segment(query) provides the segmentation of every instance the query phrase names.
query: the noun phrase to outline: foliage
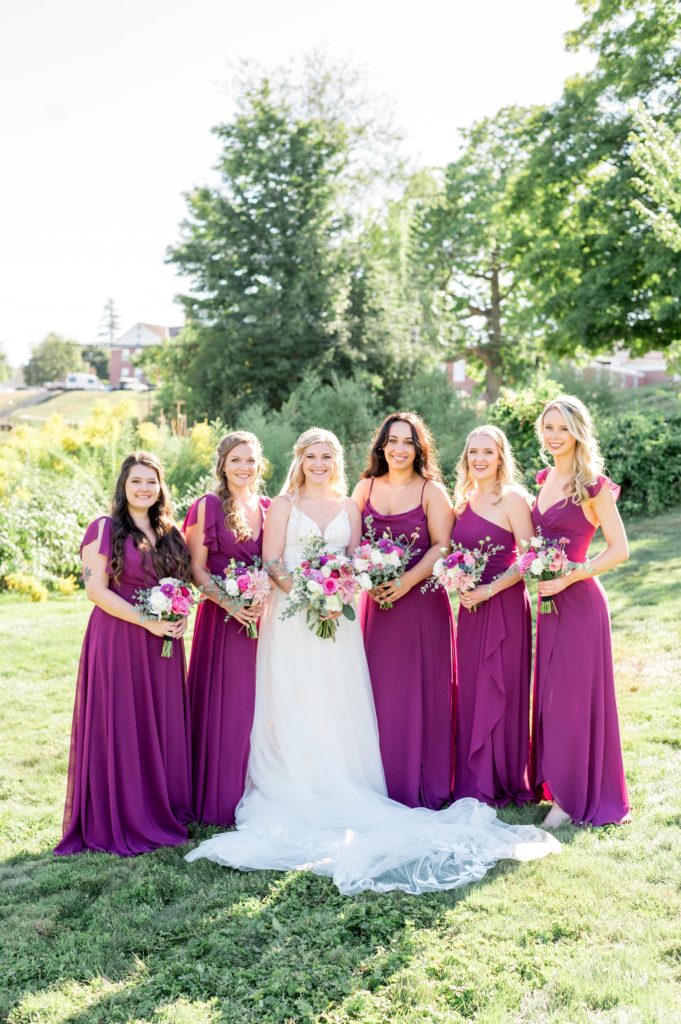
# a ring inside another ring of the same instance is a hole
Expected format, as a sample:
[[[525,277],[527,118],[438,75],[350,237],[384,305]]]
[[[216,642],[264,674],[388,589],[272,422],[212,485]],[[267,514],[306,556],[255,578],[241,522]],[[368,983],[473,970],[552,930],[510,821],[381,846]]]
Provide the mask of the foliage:
[[[34,347],[32,354],[24,369],[25,382],[29,385],[41,385],[47,381],[63,380],[68,373],[82,371],[86,369],[83,359],[83,350],[81,345],[74,341],[65,339],[54,333],[50,333],[40,344]]]
[[[33,576],[26,573],[14,572],[9,572],[4,579],[4,583],[8,590],[15,593],[28,595],[32,601],[39,602],[47,600],[48,596],[48,591],[46,586],[40,582]]]
[[[3,345],[0,342],[0,381],[4,381],[11,376],[11,368],[8,357]]]
[[[677,513],[629,524],[632,560],[603,578],[611,602],[616,676],[626,770],[635,816],[632,825],[594,829],[562,828],[562,855],[536,863],[498,865],[483,882],[445,893],[413,897],[398,893],[340,897],[330,880],[307,873],[237,872],[206,862],[186,865],[183,846],[125,859],[98,853],[56,860],[51,851],[59,837],[78,656],[90,605],[82,596],[34,606],[26,599],[0,595],[0,613],[8,637],[0,666],[2,750],[0,908],[0,1018],[11,1024],[101,1024],[115,1021],[166,1024],[455,1024],[521,1021],[525,1024],[590,1024],[597,1021],[660,1022],[677,1020],[680,1000],[681,894],[678,842],[681,751],[678,738],[681,599],[680,519]],[[502,810],[504,820],[539,823],[546,807]],[[192,845],[212,831],[192,827]]]
[[[649,223],[659,241],[676,252],[681,251],[681,137],[678,124],[676,132],[661,120],[654,120],[641,104],[634,111],[635,130],[630,137],[632,144],[631,158],[639,177],[633,180],[643,198],[633,200],[633,205],[642,218]]]
[[[82,355],[85,364],[93,370],[100,380],[104,381],[108,380],[109,374],[109,362],[110,352],[107,347],[100,345],[83,346]]]

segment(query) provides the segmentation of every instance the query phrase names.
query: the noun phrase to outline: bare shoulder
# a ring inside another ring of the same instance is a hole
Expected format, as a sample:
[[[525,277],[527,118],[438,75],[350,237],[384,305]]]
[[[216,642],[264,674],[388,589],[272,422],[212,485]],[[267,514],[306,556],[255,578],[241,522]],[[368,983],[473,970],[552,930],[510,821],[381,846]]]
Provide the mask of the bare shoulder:
[[[362,509],[367,499],[371,483],[369,478],[362,477],[358,481],[355,486],[352,493],[352,500]]]
[[[449,509],[453,508],[451,497],[446,487],[442,482],[434,480],[428,480],[425,485],[423,495],[425,501],[433,502],[439,505],[445,504]]]
[[[361,520],[361,516],[360,509],[355,496],[356,488],[352,497],[346,497],[344,500],[344,508],[349,517],[352,522],[356,522]]]
[[[292,500],[289,494],[275,496],[272,500],[270,508],[268,513],[268,517],[273,516],[276,518],[288,518],[292,507]]]
[[[504,491],[504,500],[507,507],[510,511],[516,510],[521,511],[532,506],[532,502],[531,495],[520,485],[516,484],[512,484]]]

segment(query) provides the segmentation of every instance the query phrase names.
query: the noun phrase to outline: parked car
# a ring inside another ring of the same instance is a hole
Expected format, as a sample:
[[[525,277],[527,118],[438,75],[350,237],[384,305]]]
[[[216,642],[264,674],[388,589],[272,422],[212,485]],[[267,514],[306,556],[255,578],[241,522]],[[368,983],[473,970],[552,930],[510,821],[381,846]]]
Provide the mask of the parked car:
[[[66,390],[103,390],[104,387],[99,379],[95,374],[83,372],[74,372],[67,375],[64,382],[64,386]]]
[[[135,377],[127,376],[122,376],[119,381],[118,388],[121,390],[126,390],[140,392],[145,392],[149,390],[149,386]]]

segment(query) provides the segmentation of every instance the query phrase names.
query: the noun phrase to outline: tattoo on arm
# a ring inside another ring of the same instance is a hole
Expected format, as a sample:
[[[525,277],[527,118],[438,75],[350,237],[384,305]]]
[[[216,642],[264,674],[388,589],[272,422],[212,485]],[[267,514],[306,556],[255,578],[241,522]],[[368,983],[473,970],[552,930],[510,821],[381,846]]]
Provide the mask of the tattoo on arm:
[[[519,575],[519,568],[516,562],[506,569],[503,573],[496,577],[494,581],[504,580]]]
[[[87,584],[92,575],[92,571],[89,567],[85,566],[83,569],[83,578],[84,584]]]

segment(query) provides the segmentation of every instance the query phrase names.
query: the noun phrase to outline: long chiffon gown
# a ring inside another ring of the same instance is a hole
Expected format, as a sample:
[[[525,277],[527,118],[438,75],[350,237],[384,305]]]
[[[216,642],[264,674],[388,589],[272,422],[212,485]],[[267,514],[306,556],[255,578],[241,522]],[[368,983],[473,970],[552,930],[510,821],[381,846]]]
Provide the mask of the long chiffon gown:
[[[528,773],[531,664],[531,607],[525,584],[521,581],[483,602],[473,611],[460,606],[457,622],[457,661],[458,695],[456,738],[455,798],[473,797],[486,803],[502,806],[510,802],[523,803],[533,799]],[[472,549],[489,536],[489,545],[503,548],[490,556],[481,580],[483,586],[493,581],[517,561],[518,552],[513,533],[478,514],[467,504],[454,525],[452,540]]]
[[[378,722],[381,750],[388,794],[395,800],[412,807],[421,806],[438,809],[451,799],[454,781],[454,740],[456,705],[456,676],[453,616],[448,595],[440,588],[423,593],[418,585],[386,611],[365,594],[361,600],[360,615]],[[362,517],[365,533],[370,521],[375,537],[380,538],[386,530],[397,540],[403,534],[407,539],[418,530],[418,538],[408,568],[419,561],[431,545],[425,512],[421,504],[406,512],[392,515],[379,513],[370,502],[373,480]]]
[[[212,837],[186,856],[189,862],[202,857],[238,869],[310,870],[333,878],[341,893],[398,889],[413,893],[453,888],[480,879],[495,862],[506,857],[525,860],[541,857],[561,848],[554,838],[531,826],[505,826],[490,808],[474,800],[463,800],[441,812],[403,807],[386,796],[370,682],[359,623],[341,618],[335,641],[318,638],[308,629],[304,612],[282,621],[285,596],[277,589],[262,618],[258,648],[256,702],[246,793],[236,812],[237,830]],[[283,560],[289,569],[300,563],[309,534],[320,535],[319,526],[294,505],[291,509]],[[352,527],[343,507],[323,533],[327,547],[341,554],[349,542]]]
[[[122,856],[135,855],[160,846],[183,844],[188,838],[184,822],[191,820],[190,738],[184,642],[174,641],[172,658],[161,657],[162,639],[95,606],[91,614],[84,639],[77,680],[63,834],[55,854],[74,854],[87,850],[111,852]],[[150,559],[142,557],[131,537],[126,538],[123,569],[119,584],[110,577],[110,589],[132,604],[137,590],[154,586],[159,582]],[[99,551],[111,560],[111,520],[105,516]],[[89,525],[81,546],[97,539],[100,519]]]
[[[234,619],[225,620],[225,611],[212,601],[204,601],[198,607],[192,643],[188,679],[192,734],[193,808],[195,818],[206,823],[227,826],[234,825],[236,806],[243,795],[255,701],[255,671],[257,640],[249,638],[244,627]],[[262,541],[262,526],[257,537],[240,542],[226,525],[221,501],[216,494],[209,493],[192,505],[184,522],[183,531],[196,524],[200,501],[205,501],[203,542],[208,550],[207,572],[220,576],[232,558],[250,565],[255,557],[261,557]]]
[[[532,741],[532,781],[545,798],[554,800],[578,823],[597,825],[622,822],[628,815],[629,805],[622,758],[615,693],[609,609],[605,592],[597,577],[574,583],[554,597],[557,613],[538,613]],[[567,538],[566,551],[571,562],[584,562],[596,528],[587,520],[580,506],[570,501],[558,501],[541,513],[539,506],[540,495],[531,513],[536,529],[548,538]],[[589,489],[592,498],[605,486],[609,486],[617,499],[620,487],[601,475]],[[536,476],[542,486],[548,472],[546,468]]]

